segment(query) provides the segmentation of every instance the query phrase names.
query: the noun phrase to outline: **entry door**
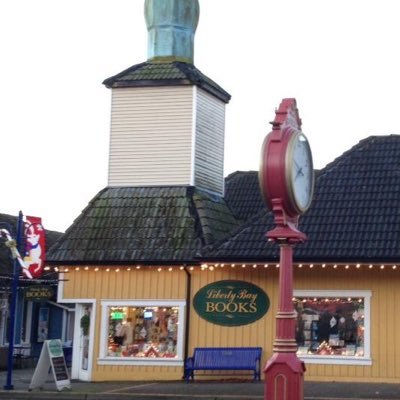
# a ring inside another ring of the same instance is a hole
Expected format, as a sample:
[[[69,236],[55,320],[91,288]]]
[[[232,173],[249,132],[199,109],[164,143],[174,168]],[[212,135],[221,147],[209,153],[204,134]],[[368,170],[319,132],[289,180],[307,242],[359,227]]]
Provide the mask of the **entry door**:
[[[77,345],[77,353],[74,357],[74,362],[72,374],[72,378],[78,379],[84,381],[90,381],[91,375],[93,353],[93,326],[94,318],[93,307],[91,303],[85,304],[77,304],[77,319],[75,322],[75,336]]]

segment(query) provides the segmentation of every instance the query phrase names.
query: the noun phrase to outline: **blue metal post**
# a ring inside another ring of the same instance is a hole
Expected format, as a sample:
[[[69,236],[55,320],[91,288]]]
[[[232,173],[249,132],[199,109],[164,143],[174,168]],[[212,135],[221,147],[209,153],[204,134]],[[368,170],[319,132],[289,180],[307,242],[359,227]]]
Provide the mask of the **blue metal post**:
[[[13,266],[12,296],[11,299],[10,311],[9,330],[9,346],[8,353],[7,374],[7,378],[6,385],[4,385],[4,390],[13,390],[14,388],[12,383],[13,361],[14,344],[15,328],[15,320],[17,301],[18,280],[19,280],[20,267],[17,259],[14,259]],[[23,249],[21,249],[23,234],[23,215],[21,211],[19,213],[17,225],[17,232],[16,236],[17,248],[20,252]]]

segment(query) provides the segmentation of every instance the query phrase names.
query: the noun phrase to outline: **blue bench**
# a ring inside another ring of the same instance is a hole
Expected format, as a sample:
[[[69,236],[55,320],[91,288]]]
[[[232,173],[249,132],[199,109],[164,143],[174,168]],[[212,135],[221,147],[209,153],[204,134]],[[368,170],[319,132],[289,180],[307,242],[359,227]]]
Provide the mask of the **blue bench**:
[[[260,381],[260,363],[262,352],[262,347],[226,347],[210,348],[202,347],[200,348],[195,348],[192,357],[187,358],[184,369],[184,376],[187,383],[191,377],[194,381],[194,371],[201,370],[205,371],[216,370],[226,371],[230,370],[241,371],[248,370],[253,371],[253,379]]]

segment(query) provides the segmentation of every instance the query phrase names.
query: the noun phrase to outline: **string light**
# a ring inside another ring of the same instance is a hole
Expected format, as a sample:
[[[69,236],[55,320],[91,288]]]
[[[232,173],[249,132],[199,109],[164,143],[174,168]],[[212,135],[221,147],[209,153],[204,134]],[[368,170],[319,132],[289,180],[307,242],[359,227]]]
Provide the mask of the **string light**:
[[[206,270],[213,271],[218,267],[222,268],[226,265],[222,263],[210,264],[204,263],[199,266],[202,271]],[[61,269],[65,267],[57,267],[47,266],[43,269],[46,271],[50,271],[53,270],[58,273],[65,273],[69,272],[69,268]],[[347,270],[351,269],[352,265],[354,265],[355,268],[360,269],[362,265],[359,263],[356,264],[332,264],[333,269],[343,266]],[[239,264],[231,263],[233,264],[228,264],[233,268],[240,266],[243,268],[250,267],[256,270],[259,266],[261,267],[262,265],[254,264],[249,265],[245,263]],[[108,272],[112,271],[119,272],[123,270],[127,271],[131,271],[133,268],[129,267],[125,267],[123,268],[119,267],[115,269],[113,268],[106,268],[105,271]],[[378,268],[385,271],[386,267],[395,270],[399,268],[396,264],[390,265],[380,264]],[[90,271],[90,266],[77,266],[73,269],[78,272],[81,270]],[[306,267],[307,264],[299,263],[296,267],[301,268]],[[307,266],[311,269],[315,268],[317,265],[311,263]],[[162,267],[150,266],[149,267],[157,268],[157,271],[162,271]],[[328,265],[324,263],[320,264],[321,268],[326,268]],[[93,270],[96,272],[104,268],[95,267]],[[369,270],[374,268],[374,264],[369,264],[368,266]],[[263,264],[263,268],[269,268],[270,264],[266,263],[267,264]],[[140,270],[142,265],[136,265],[134,268]],[[191,271],[195,270],[196,267],[192,266],[188,268]],[[184,270],[186,266],[180,266],[178,270]],[[275,264],[275,268],[280,268],[280,264],[279,263]],[[174,267],[168,267],[169,272],[173,271]]]

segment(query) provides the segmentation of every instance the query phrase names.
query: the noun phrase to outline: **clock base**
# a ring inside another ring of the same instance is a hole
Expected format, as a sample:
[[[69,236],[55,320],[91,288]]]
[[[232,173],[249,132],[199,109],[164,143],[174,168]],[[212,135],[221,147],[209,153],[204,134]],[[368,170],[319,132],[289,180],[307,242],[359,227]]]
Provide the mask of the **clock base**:
[[[305,371],[305,367],[304,362],[298,359],[295,353],[275,353],[268,362],[265,368],[265,383],[264,400],[303,400],[304,398],[303,376]]]

